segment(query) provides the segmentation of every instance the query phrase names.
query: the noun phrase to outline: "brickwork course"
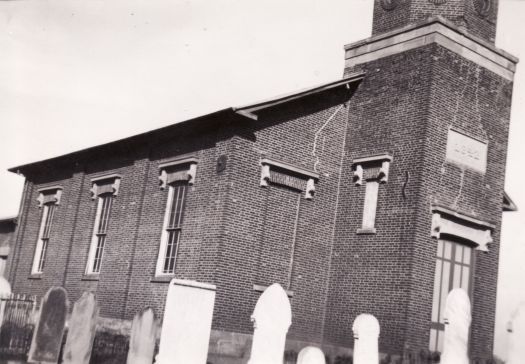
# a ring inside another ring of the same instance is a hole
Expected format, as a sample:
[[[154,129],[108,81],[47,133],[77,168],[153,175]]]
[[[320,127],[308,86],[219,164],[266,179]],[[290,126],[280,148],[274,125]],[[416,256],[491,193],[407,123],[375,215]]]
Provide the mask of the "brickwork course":
[[[287,341],[311,343],[327,347],[352,348],[352,322],[361,312],[375,315],[381,324],[380,352],[397,355],[428,349],[437,244],[431,233],[433,210],[438,205],[460,215],[490,224],[492,240],[488,252],[474,250],[471,299],[473,316],[469,351],[472,358],[492,358],[498,263],[512,80],[473,57],[468,58],[441,43],[431,42],[368,59],[358,64],[347,63],[342,82],[241,108],[230,108],[151,132],[44,161],[12,168],[26,177],[15,241],[7,265],[13,292],[43,296],[50,286],[63,286],[73,302],[85,291],[95,292],[103,317],[128,320],[147,306],[162,318],[169,279],[155,276],[168,191],[159,187],[159,165],[175,157],[192,156],[198,159],[196,180],[189,187],[175,272],[172,277],[216,284],[217,294],[213,320],[214,333],[249,335],[254,331],[249,319],[262,288],[277,282],[290,292],[293,318]],[[472,40],[487,52],[515,64],[517,60],[492,46],[496,27],[497,1],[454,0],[440,1],[418,0],[394,1],[375,0],[373,37],[389,37],[389,32],[424,23],[428,17],[443,17],[447,28]],[[93,177],[110,174],[121,175],[120,190],[114,199],[100,274],[85,276],[97,205],[90,195]],[[360,234],[366,186],[354,184],[355,159],[380,155],[391,157],[388,180],[379,187],[374,233]],[[43,274],[30,274],[42,216],[36,201],[41,188],[60,185],[63,193],[55,214]],[[458,130],[488,146],[486,169],[483,173],[446,160],[448,130]],[[301,169],[317,175],[313,199],[305,199],[305,191],[273,183],[261,188],[261,161],[264,157],[294,166],[280,171],[301,179]],[[460,241],[475,248],[472,241]]]

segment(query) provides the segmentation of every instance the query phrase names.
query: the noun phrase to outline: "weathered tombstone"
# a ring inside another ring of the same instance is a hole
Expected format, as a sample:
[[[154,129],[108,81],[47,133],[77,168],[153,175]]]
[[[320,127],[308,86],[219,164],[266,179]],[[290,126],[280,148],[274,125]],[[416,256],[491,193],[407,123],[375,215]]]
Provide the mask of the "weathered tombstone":
[[[88,364],[90,360],[91,352],[96,329],[96,323],[99,311],[94,294],[85,291],[78,301],[74,305],[69,322],[67,339],[64,350],[63,363],[72,364]]]
[[[69,305],[65,289],[61,287],[51,287],[42,300],[39,318],[36,327],[34,331],[31,345],[28,357],[28,362],[33,363],[57,363],[59,358],[59,354],[63,336],[67,312]]]
[[[130,341],[130,345],[127,358],[127,364],[151,364],[153,360],[157,332],[159,327],[158,322],[155,318],[152,308],[148,308],[141,313],[137,313],[134,317],[131,332]]]
[[[359,314],[354,321],[352,329],[354,336],[354,353],[353,362],[356,364],[379,364],[378,340],[380,332],[380,326],[378,321],[372,314]]]
[[[509,344],[508,349],[507,364],[519,364],[523,363],[525,356],[525,344],[524,346],[525,338],[525,303],[521,303],[517,310],[513,313],[510,324],[508,328],[509,334]]]
[[[0,297],[5,297],[10,295],[11,293],[11,288],[9,283],[4,277],[0,276]]]
[[[214,285],[185,280],[173,279],[169,285],[161,333],[159,352],[156,358],[156,364],[190,363],[195,364],[205,364],[207,358],[216,289]]]
[[[441,358],[441,364],[469,364],[468,353],[468,343],[469,329],[471,321],[471,314],[470,301],[467,292],[459,287],[450,291],[447,297],[444,314],[445,326],[443,352]]]
[[[250,359],[247,364],[282,364],[286,339],[286,335],[291,324],[291,308],[289,300],[285,291],[279,284],[274,283],[265,290],[258,300],[251,318],[254,323],[254,332]]]
[[[326,364],[325,357],[321,349],[316,347],[309,346],[302,349],[299,353],[297,361],[297,364]]]
[[[4,316],[6,303],[6,299],[11,295],[11,288],[9,283],[4,277],[0,276],[0,299],[4,297],[4,300],[0,300],[0,328],[2,324]]]

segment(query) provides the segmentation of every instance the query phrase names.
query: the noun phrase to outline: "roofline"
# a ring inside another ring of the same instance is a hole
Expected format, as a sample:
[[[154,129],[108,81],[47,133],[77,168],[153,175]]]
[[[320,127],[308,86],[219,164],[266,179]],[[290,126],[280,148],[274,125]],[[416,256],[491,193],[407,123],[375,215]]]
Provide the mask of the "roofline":
[[[17,224],[17,222],[18,216],[16,215],[12,215],[14,216],[0,217],[0,223],[3,222],[11,221],[12,222],[15,224]]]
[[[503,205],[502,210],[506,212],[509,211],[509,212],[513,212],[518,211],[518,207],[517,206],[510,197],[507,193],[508,192],[504,191],[503,200]]]
[[[298,99],[304,97],[343,86],[347,86],[352,83],[360,81],[364,78],[366,72],[355,72],[340,80],[334,81],[311,87],[294,92],[277,96],[273,98],[242,106],[232,108],[234,112],[257,121],[258,117],[255,112],[277,105]]]
[[[365,72],[356,72],[340,80],[330,82],[276,97],[266,100],[239,107],[230,107],[182,121],[142,133],[119,139],[57,156],[13,167],[9,168],[8,171],[19,174],[24,170],[42,163],[47,163],[93,151],[100,148],[139,138],[144,137],[175,126],[186,125],[191,122],[216,116],[225,113],[232,113],[232,115],[239,115],[250,119],[257,120],[257,116],[254,112],[277,105],[311,95],[336,88],[349,85],[350,83],[359,82],[364,78]]]
[[[192,118],[174,123],[166,126],[154,129],[148,131],[123,138],[100,144],[94,146],[49,158],[9,168],[7,170],[16,174],[20,174],[22,170],[32,167],[38,164],[49,162],[73,156],[79,154],[86,153],[103,147],[117,144],[123,142],[142,137],[162,131],[162,130],[171,128],[175,126],[184,125],[190,122],[197,121],[197,120],[215,116],[222,113],[232,112],[232,108],[230,107]]]

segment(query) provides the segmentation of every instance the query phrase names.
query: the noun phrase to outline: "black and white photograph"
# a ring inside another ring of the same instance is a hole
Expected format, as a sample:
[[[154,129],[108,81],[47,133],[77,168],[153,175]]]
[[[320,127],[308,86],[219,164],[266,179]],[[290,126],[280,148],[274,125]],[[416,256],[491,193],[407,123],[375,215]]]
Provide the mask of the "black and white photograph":
[[[0,364],[524,364],[525,360],[525,93],[525,0],[0,0]]]

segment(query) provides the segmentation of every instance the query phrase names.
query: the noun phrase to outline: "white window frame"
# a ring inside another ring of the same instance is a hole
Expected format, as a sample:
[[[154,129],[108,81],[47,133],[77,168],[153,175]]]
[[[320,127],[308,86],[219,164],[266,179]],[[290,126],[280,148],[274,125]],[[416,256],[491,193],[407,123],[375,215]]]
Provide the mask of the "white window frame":
[[[42,216],[38,236],[37,243],[35,249],[34,257],[32,265],[31,274],[39,274],[43,273],[43,267],[40,263],[43,255],[45,260],[45,253],[48,247],[47,244],[49,243],[44,241],[43,236],[45,228],[47,218],[52,204],[43,204]],[[53,217],[51,215],[51,220]],[[52,221],[49,222],[52,224]]]
[[[111,200],[108,213],[107,223],[109,223],[112,212],[114,200],[113,200],[118,194],[120,189],[121,175],[117,174],[107,174],[91,179],[92,187],[90,191],[93,200],[97,201],[96,213],[95,218],[90,245],[88,253],[88,257],[85,272],[86,275],[98,275],[100,272],[101,263],[97,271],[94,270],[94,266],[100,234],[99,232],[101,216],[103,207],[103,201],[108,196]],[[100,259],[102,263],[105,248],[107,244],[107,240],[105,240]],[[101,191],[101,186],[106,186],[110,184],[110,191],[106,188]],[[105,231],[105,237],[107,237],[107,225]]]
[[[113,198],[113,195],[107,195],[103,196],[97,196],[97,206],[95,219],[89,251],[85,274],[87,275],[100,274],[100,266],[97,272],[94,270],[94,266],[96,253],[99,240],[99,235],[98,233],[102,212],[104,197]],[[100,259],[101,261],[103,258],[106,242],[105,242]],[[111,215],[112,203],[111,204],[108,214]]]
[[[174,195],[176,186],[171,183],[168,187],[167,201],[165,210],[162,230],[161,237],[161,242],[159,248],[159,252],[156,265],[155,276],[173,276],[175,272],[164,272],[164,267],[167,251],[168,242],[169,236],[169,225],[170,213],[172,206],[174,202]],[[175,255],[175,267],[177,263],[176,261],[178,253],[179,247],[180,237],[181,233],[179,233],[175,248],[174,257]],[[189,190],[189,184],[186,184],[185,188],[184,203],[185,205],[187,202],[187,194]],[[184,206],[181,213],[184,214]]]

